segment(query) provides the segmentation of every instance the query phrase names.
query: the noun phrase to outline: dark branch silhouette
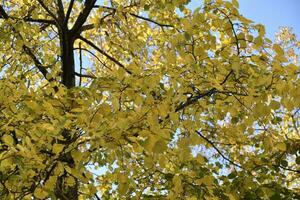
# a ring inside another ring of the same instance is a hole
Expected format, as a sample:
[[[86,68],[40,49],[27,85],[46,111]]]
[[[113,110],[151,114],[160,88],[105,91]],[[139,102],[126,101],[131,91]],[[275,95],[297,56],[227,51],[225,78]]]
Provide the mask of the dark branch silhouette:
[[[101,49],[92,42],[81,36],[79,36],[79,39],[83,41],[87,44],[94,48],[96,50],[100,53],[106,57],[110,60],[112,61],[120,67],[124,69],[127,73],[131,75],[133,73],[129,70],[121,63],[107,53]]]

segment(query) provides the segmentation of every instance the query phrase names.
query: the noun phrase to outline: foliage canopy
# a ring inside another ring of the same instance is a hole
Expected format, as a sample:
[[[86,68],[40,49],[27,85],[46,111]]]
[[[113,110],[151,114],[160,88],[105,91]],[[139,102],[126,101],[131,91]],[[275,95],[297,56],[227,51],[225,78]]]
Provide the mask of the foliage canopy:
[[[299,43],[286,27],[278,35],[278,42],[273,42],[265,37],[264,25],[256,24],[239,13],[237,0],[205,0],[200,7],[192,11],[187,8],[188,0],[112,0],[105,3],[94,0],[7,0],[0,5],[0,71],[0,199],[7,199],[144,199],[220,199],[224,200],[245,199],[299,199],[300,151],[300,93],[299,66],[295,52]]]

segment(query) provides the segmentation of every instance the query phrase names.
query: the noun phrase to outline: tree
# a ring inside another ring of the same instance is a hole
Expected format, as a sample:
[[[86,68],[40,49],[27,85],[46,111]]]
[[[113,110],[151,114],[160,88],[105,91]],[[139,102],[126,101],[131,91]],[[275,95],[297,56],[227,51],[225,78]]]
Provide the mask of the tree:
[[[299,63],[290,59],[288,49],[295,49],[299,43],[293,38],[292,46],[286,47],[290,40],[278,37],[282,42],[275,43],[265,37],[264,25],[257,24],[239,14],[237,1],[205,0],[200,7],[192,11],[187,8],[188,0],[165,1],[159,0],[112,0],[107,3],[90,0],[8,0],[1,3],[0,10],[1,55],[0,106],[0,199],[59,199],[63,200],[92,199],[290,199],[299,199],[300,157],[300,135],[299,131],[300,101]]]

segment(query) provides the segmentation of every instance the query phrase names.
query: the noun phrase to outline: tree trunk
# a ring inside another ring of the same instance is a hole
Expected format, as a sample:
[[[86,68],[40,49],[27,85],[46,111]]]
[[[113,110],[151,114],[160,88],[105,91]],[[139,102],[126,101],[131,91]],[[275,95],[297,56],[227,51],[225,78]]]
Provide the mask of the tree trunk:
[[[68,30],[62,30],[60,34],[61,57],[62,67],[62,73],[61,78],[62,76],[62,82],[67,88],[71,88],[75,86],[75,71],[74,54],[73,49],[74,41],[74,37],[70,34]]]
[[[69,176],[66,171],[60,176],[58,177],[56,185],[55,192],[56,197],[60,200],[78,200],[78,181],[77,179],[73,177],[75,180],[75,184],[71,186],[67,186],[66,181],[67,177]],[[73,168],[75,167],[75,163],[73,157],[72,159],[71,153],[66,153],[65,155],[61,157],[60,162],[67,163],[68,167]],[[68,134],[67,132],[64,133]]]
[[[75,87],[75,67],[73,47],[74,43],[74,37],[67,28],[61,28],[59,35],[60,39],[61,55],[61,67],[62,71],[61,78],[61,83],[69,89]],[[78,200],[78,180],[73,177],[75,180],[75,184],[71,186],[67,186],[66,182],[67,176],[71,176],[65,171],[62,175],[58,177],[55,190],[55,194],[58,199],[63,200]],[[75,163],[72,157],[70,151],[61,156],[62,157],[58,160],[71,168],[75,168]],[[67,129],[62,132],[62,136],[64,137],[64,141],[61,141],[61,143],[67,144],[71,143],[73,138],[71,134]]]

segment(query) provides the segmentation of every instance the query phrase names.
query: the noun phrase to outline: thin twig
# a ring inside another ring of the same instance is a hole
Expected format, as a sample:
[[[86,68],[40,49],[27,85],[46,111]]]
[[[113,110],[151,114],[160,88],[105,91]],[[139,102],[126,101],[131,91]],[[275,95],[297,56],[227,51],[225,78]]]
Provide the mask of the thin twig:
[[[214,143],[207,138],[198,131],[195,131],[198,135],[211,145],[218,153],[223,159],[227,161],[233,165],[242,169],[245,169],[242,166],[234,162],[228,158],[216,147]]]
[[[82,60],[82,55],[81,42],[79,44],[79,54],[80,68],[80,75],[82,75],[82,66],[83,68],[82,63],[83,65]],[[79,82],[79,86],[81,86],[82,80],[82,76],[79,76],[79,80],[80,78]]]
[[[75,72],[75,75],[81,78],[83,77],[88,78],[94,79],[97,77],[95,76],[86,74],[82,74]]]
[[[292,172],[299,173],[300,175],[300,170],[297,170],[289,168],[284,167],[280,165],[275,166],[278,167],[284,170],[291,171]]]
[[[81,50],[84,51],[88,52],[89,53],[97,59],[103,66],[111,71],[112,71],[112,69],[106,65],[105,66],[105,62],[104,64],[97,55],[94,55],[96,54],[91,51],[85,48],[82,48],[81,46]],[[74,50],[79,50],[79,48],[74,48]]]
[[[95,195],[95,196],[97,200],[101,200],[99,196],[96,194]]]
[[[173,25],[165,24],[160,23],[148,18],[134,14],[135,13],[129,13],[130,15],[143,20],[150,22],[162,27],[175,27]]]
[[[231,26],[232,31],[234,35],[236,42],[235,41],[237,49],[237,54],[240,55],[240,53],[239,40],[236,33],[236,32],[234,28],[234,24],[230,18],[225,12],[220,9],[216,9],[223,14],[228,20]]]
[[[55,20],[58,25],[59,23],[59,22],[57,18],[53,12],[51,12],[51,10],[46,6],[42,0],[37,0],[46,12]]]
[[[160,23],[152,19],[141,16],[133,13],[129,13],[131,16],[147,21],[155,24],[162,27],[174,27],[173,25]],[[94,8],[102,8],[110,10],[116,11],[116,8],[105,6],[103,6],[95,5]],[[127,13],[125,12],[121,12],[125,14]]]
[[[228,79],[233,72],[232,68],[225,78],[220,84],[221,85],[225,84]]]

